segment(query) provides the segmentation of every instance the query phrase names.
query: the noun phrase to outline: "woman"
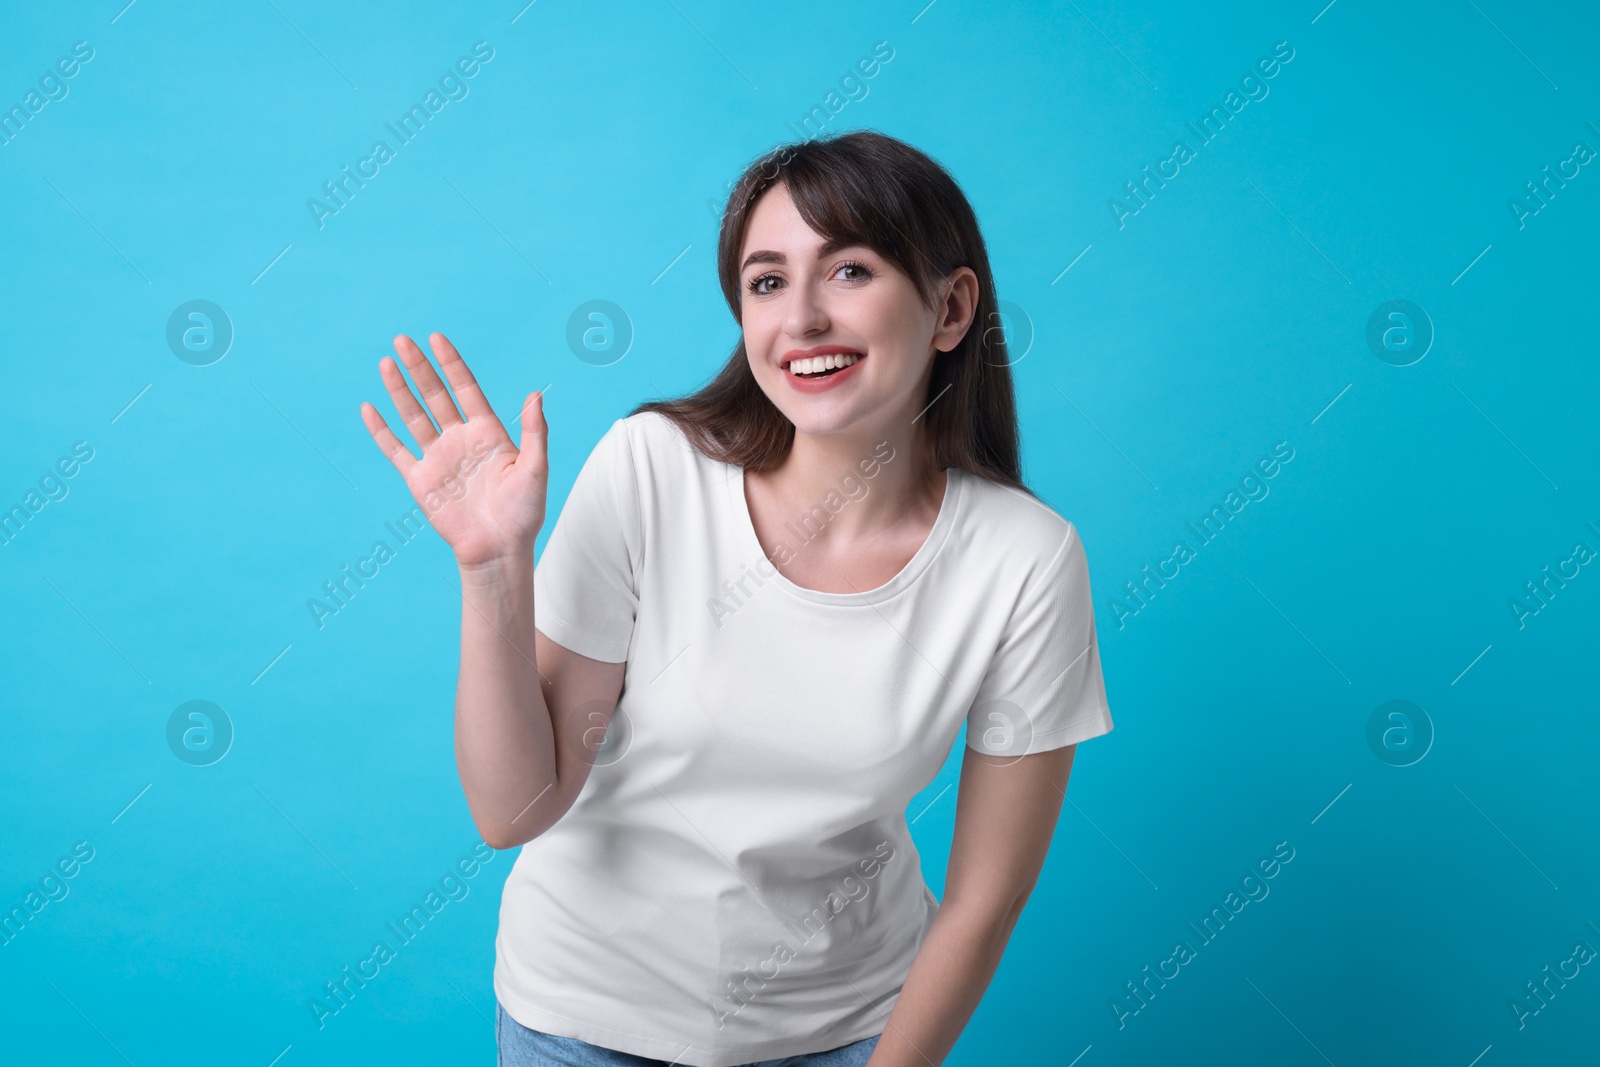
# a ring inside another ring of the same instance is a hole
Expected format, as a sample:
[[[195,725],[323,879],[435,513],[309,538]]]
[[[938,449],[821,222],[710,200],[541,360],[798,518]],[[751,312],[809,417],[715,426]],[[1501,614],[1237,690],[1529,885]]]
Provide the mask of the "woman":
[[[362,418],[459,559],[464,604],[456,716],[457,764],[476,827],[494,848],[524,846],[504,888],[494,977],[502,1064],[923,1065],[941,1063],[981,998],[1045,858],[1078,742],[1110,731],[1084,552],[1074,528],[1022,486],[1011,376],[984,244],[970,205],[949,175],[923,153],[882,134],[859,132],[788,146],[754,163],[737,182],[721,225],[718,274],[743,338],[715,380],[684,400],[645,403],[609,427],[581,470],[535,569],[534,544],[545,518],[548,431],[539,392],[526,398],[516,449],[456,350],[437,332],[429,340],[451,390],[408,337],[394,339],[426,411],[391,358],[379,364],[385,385],[424,454],[414,458],[369,403]],[[964,723],[968,731],[944,901],[928,891],[906,821],[907,804],[941,769]]]

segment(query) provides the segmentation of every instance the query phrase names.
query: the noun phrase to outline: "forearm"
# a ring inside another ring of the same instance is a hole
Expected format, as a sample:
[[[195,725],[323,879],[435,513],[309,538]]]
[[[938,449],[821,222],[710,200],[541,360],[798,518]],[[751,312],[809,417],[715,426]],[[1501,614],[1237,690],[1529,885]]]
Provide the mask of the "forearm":
[[[996,970],[1021,909],[1021,903],[1009,911],[979,904],[964,907],[948,902],[941,907],[915,959],[867,1067],[937,1067],[948,1054],[976,1008]]]
[[[458,770],[473,818],[485,841],[497,848],[510,848],[534,838],[559,817],[555,734],[536,664],[533,577],[531,551],[527,557],[461,569],[462,608],[461,653],[456,702],[455,735]]]

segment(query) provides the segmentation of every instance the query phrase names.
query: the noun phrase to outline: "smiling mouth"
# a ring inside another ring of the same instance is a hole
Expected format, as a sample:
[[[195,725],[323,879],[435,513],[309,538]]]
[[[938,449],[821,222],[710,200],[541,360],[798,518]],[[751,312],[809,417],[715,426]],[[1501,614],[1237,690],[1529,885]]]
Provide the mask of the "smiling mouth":
[[[827,377],[854,364],[865,358],[865,354],[853,353],[844,353],[792,360],[785,366],[785,370],[799,378],[812,379]]]

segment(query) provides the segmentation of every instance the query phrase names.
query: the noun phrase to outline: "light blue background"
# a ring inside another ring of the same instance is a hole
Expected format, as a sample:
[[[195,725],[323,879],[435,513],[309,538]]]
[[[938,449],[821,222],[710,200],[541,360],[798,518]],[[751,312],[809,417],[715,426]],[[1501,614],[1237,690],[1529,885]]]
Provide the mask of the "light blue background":
[[[452,722],[460,602],[450,552],[431,532],[406,547],[321,631],[305,605],[412,504],[357,417],[363,399],[392,412],[375,369],[395,332],[450,334],[502,413],[550,382],[553,511],[598,435],[642,398],[688,392],[718,368],[737,338],[715,280],[716,201],[747,160],[779,141],[880,40],[895,56],[825,128],[873,127],[910,141],[950,167],[981,217],[1002,296],[1024,310],[1036,341],[1015,369],[1030,484],[1083,533],[1116,731],[1082,746],[1047,868],[990,990],[948,1062],[1544,1065],[1592,1052],[1600,976],[1587,966],[1520,1028],[1509,1004],[1582,941],[1600,948],[1594,761],[1598,576],[1587,566],[1520,629],[1507,602],[1581,540],[1598,549],[1593,310],[1600,173],[1590,164],[1519,230],[1507,201],[1580,140],[1600,150],[1595,15],[1581,5],[1296,3],[718,5],[700,1],[377,4],[112,2],[8,7],[0,40],[0,104],[12,105],[79,39],[95,56],[0,152],[6,335],[0,505],[9,510],[79,440],[95,455],[0,553],[5,629],[0,905],[9,910],[80,839],[96,856],[0,954],[6,1049],[21,1062],[271,1064],[493,1062],[493,946],[504,852],[320,1032],[307,1003],[477,843],[454,766]],[[320,231],[305,204],[480,39],[496,50],[470,86]],[[1296,454],[1257,500],[1119,630],[1112,600],[1281,440]],[[1295,58],[1121,230],[1106,205],[1281,40]],[[1394,297],[1425,308],[1438,335],[1420,363],[1391,367],[1366,346],[1367,316]],[[621,304],[637,334],[625,359],[597,368],[566,348],[567,315],[591,298]],[[216,701],[237,730],[226,758],[197,769],[168,751],[166,719],[188,699]],[[166,347],[168,315],[193,298],[222,305],[237,334],[220,363],[191,367]],[[1420,763],[1391,767],[1366,742],[1368,717],[1392,698],[1419,704],[1437,735]],[[961,749],[910,812],[930,885],[941,890]],[[1209,946],[1188,930],[1282,840],[1296,856]],[[1121,1028],[1110,1004],[1183,938],[1199,955]]]

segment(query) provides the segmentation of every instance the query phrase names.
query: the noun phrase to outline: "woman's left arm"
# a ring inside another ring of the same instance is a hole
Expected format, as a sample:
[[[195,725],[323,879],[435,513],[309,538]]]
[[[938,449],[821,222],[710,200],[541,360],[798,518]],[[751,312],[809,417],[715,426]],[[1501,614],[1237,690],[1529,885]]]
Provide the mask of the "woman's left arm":
[[[1019,757],[998,757],[966,749],[959,783],[956,820],[943,900],[866,1067],[936,1067],[944,1060],[979,1003],[999,963],[1011,933],[1042,868],[1065,795],[1076,746],[1072,745]]]

